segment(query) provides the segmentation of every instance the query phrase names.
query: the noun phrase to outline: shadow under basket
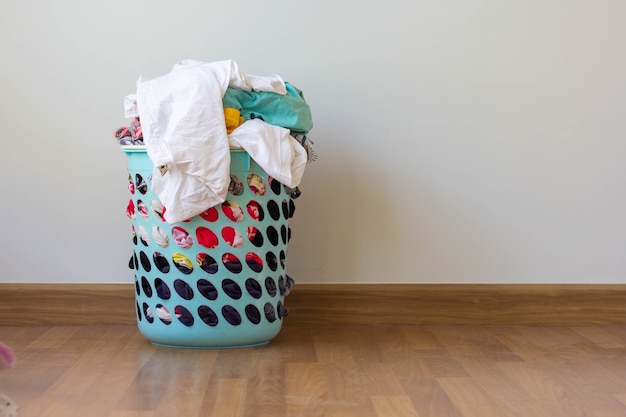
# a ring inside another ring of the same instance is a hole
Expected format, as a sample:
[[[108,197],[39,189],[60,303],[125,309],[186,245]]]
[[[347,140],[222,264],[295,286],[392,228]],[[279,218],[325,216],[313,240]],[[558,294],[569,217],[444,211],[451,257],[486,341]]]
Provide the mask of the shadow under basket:
[[[285,296],[293,283],[286,273],[287,246],[290,236],[288,221],[293,216],[294,205],[284,186],[272,178],[243,150],[231,150],[230,186],[226,201],[184,222],[170,224],[163,220],[163,206],[150,187],[153,165],[143,146],[126,146],[122,149],[128,157],[129,189],[131,194],[126,211],[132,222],[132,233],[134,252],[129,265],[135,272],[136,313],[139,330],[151,343],[162,346],[185,348],[232,348],[265,345],[279,333],[287,310],[284,305]]]

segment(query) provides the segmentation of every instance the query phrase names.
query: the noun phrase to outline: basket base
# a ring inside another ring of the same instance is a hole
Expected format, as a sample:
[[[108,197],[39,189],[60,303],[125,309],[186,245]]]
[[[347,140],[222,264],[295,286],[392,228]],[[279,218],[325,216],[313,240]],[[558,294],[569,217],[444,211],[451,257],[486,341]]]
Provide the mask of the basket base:
[[[282,321],[278,321],[262,326],[243,323],[235,328],[224,326],[205,329],[201,326],[187,327],[181,326],[163,328],[160,324],[146,325],[146,323],[139,323],[140,333],[154,346],[170,348],[208,350],[246,348],[257,347],[266,345],[278,335],[282,326]]]
[[[210,350],[235,349],[251,348],[265,346],[269,344],[269,340],[264,342],[262,342],[245,345],[231,346],[191,346],[175,345],[153,342],[149,342],[155,346],[167,348],[182,349]]]

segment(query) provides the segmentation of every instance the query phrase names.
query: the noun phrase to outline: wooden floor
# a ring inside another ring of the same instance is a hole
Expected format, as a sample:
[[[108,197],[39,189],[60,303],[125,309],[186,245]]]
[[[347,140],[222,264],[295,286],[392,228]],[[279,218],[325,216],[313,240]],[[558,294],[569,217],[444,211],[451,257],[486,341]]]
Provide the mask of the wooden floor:
[[[20,417],[72,417],[199,416],[250,417],[311,416],[338,417],[411,416],[434,417],[535,417],[626,417],[626,325],[572,326],[381,326],[377,327],[285,326],[277,338],[265,347],[227,350],[189,350],[155,347],[142,338],[135,326],[48,326],[0,327],[0,339],[13,347],[19,357],[17,367],[0,373],[0,388],[20,405]]]

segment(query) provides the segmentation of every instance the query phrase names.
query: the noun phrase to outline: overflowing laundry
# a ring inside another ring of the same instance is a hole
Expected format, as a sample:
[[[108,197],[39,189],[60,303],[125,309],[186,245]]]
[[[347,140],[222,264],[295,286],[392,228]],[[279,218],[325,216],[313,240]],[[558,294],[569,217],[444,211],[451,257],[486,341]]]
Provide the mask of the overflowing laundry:
[[[138,78],[135,92],[124,97],[124,112],[130,123],[114,131],[114,135],[129,159],[128,188],[131,195],[125,212],[132,221],[133,254],[128,266],[135,271],[136,309],[139,328],[148,339],[160,345],[190,347],[237,347],[260,345],[274,337],[288,311],[283,302],[295,283],[286,272],[287,245],[291,237],[289,222],[295,210],[294,201],[300,194],[299,186],[307,165],[318,159],[309,133],[313,126],[311,111],[301,90],[278,75],[257,76],[244,73],[233,60],[210,63],[185,59],[174,65],[170,72],[153,79]],[[227,329],[206,333],[207,326]],[[249,324],[254,325],[254,332],[249,332]]]
[[[311,112],[302,91],[277,75],[259,76],[244,73],[235,61],[228,60],[209,63],[195,60],[183,60],[173,66],[170,72],[154,79],[138,78],[136,93],[127,95],[124,100],[125,116],[131,119],[130,125],[119,129],[113,134],[123,146],[143,145],[155,168],[151,177],[151,187],[163,205],[161,215],[170,224],[180,222],[206,212],[209,208],[224,202],[232,184],[230,176],[230,149],[243,149],[272,177],[284,185],[295,198],[300,194],[299,186],[307,164],[317,159],[313,143],[308,135],[313,126]]]
[[[223,101],[223,108],[232,108],[238,110],[243,120],[260,119],[270,124],[286,128],[293,132],[305,134],[311,130],[313,126],[310,109],[304,99],[302,91],[285,81],[286,94],[277,94],[273,92],[257,91],[246,91],[231,87],[227,88]]]
[[[118,140],[121,145],[137,145],[144,146],[143,135],[141,129],[141,125],[138,117],[134,117],[128,127],[122,127],[117,130],[114,135]]]

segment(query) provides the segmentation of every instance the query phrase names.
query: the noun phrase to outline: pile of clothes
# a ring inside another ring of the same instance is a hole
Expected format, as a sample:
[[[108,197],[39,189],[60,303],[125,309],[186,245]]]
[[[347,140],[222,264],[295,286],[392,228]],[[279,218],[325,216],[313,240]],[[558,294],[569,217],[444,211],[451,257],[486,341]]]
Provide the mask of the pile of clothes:
[[[230,149],[244,149],[272,177],[290,189],[295,197],[306,166],[317,158],[309,133],[313,126],[310,108],[300,90],[277,75],[259,76],[243,73],[235,61],[229,60],[210,63],[193,60],[184,60],[174,65],[169,73],[151,80],[138,79],[136,93],[126,96],[124,102],[125,116],[131,119],[129,126],[118,129],[114,134],[122,146],[143,145],[154,166],[151,182],[152,188],[166,208],[165,220],[170,224],[180,222],[204,212],[209,208],[225,201],[230,181]]]

